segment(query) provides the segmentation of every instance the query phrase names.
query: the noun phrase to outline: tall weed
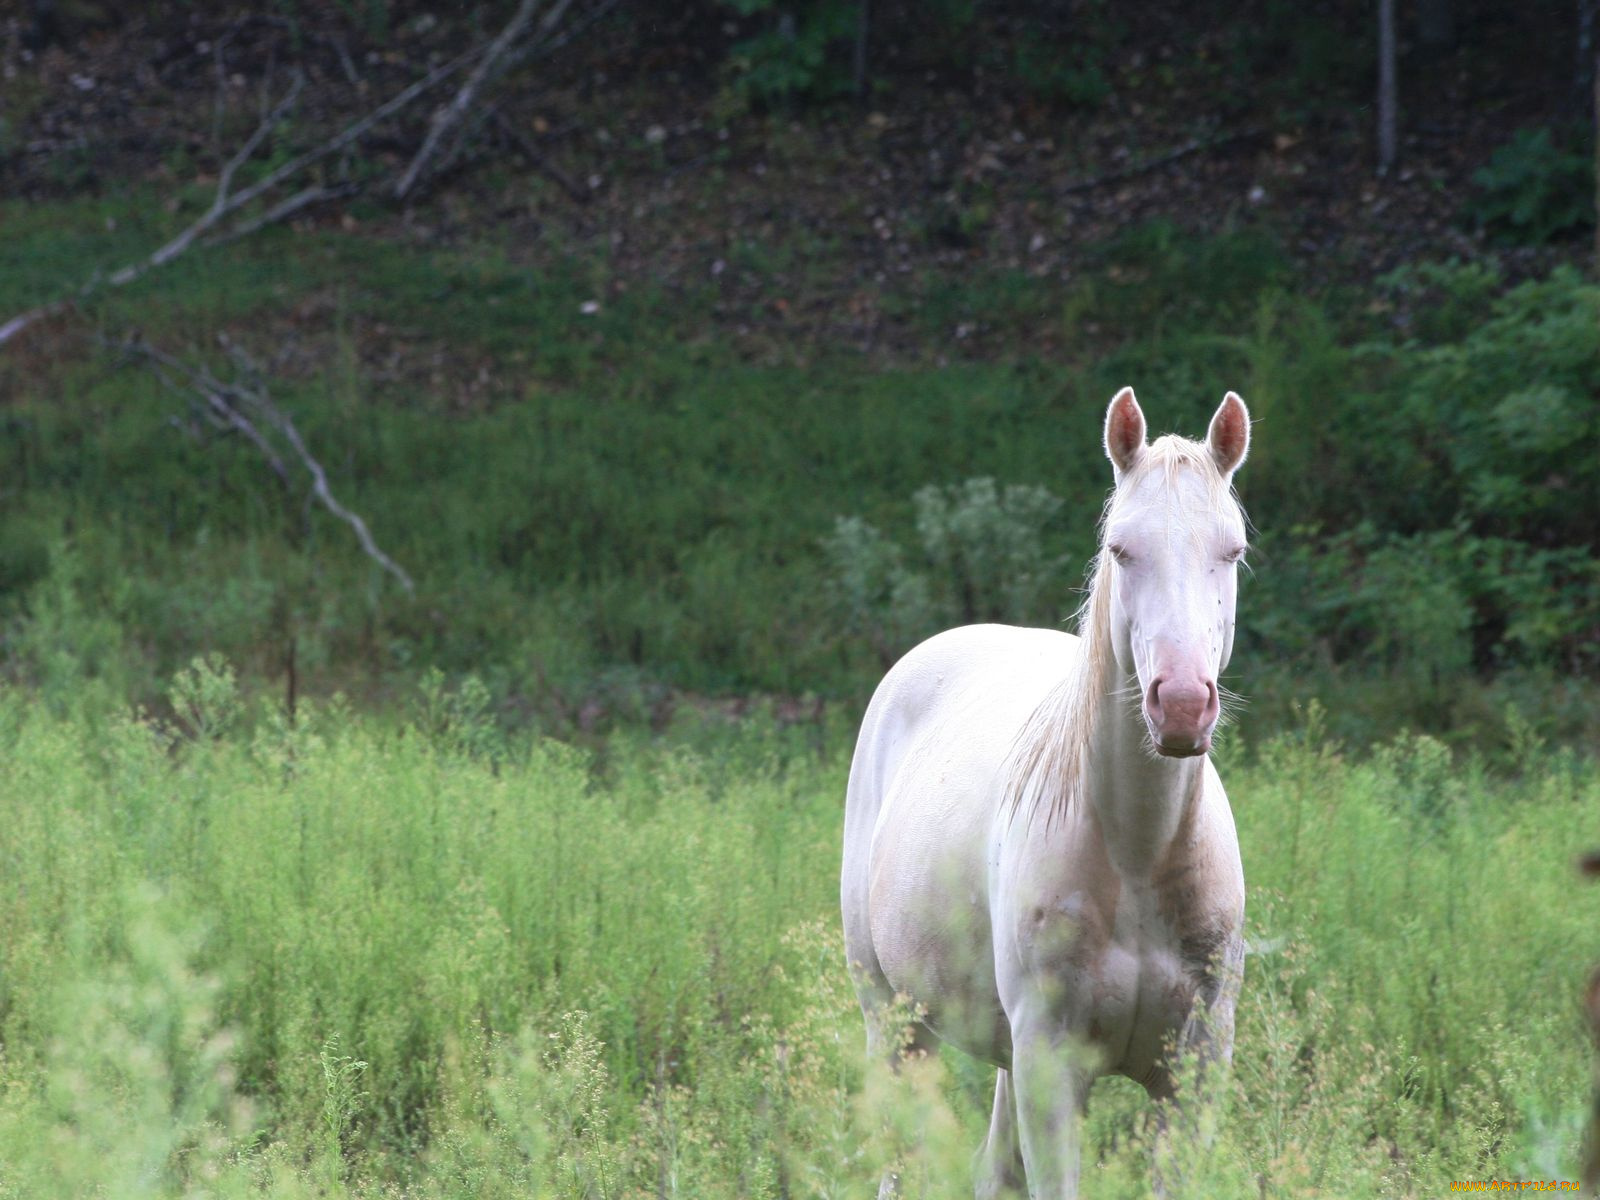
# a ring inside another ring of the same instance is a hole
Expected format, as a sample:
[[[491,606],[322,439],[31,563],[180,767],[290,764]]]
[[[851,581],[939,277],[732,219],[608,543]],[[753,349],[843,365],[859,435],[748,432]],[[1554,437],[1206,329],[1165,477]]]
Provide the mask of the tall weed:
[[[41,1200],[77,1195],[731,1197],[859,1195],[891,1168],[924,1196],[962,1195],[987,1119],[990,1073],[951,1050],[885,1075],[865,1060],[862,1022],[843,963],[836,910],[844,731],[821,747],[771,727],[682,728],[663,743],[621,737],[598,762],[559,744],[514,738],[486,756],[458,720],[401,722],[308,704],[292,728],[258,713],[199,738],[129,717],[92,721],[1,691],[0,890],[0,1195]],[[1085,1134],[1087,1195],[1147,1195],[1153,1157],[1195,1197],[1426,1194],[1457,1178],[1560,1177],[1575,1157],[1589,1071],[1572,1000],[1594,951],[1595,898],[1571,890],[1569,848],[1593,839],[1600,781],[1590,760],[1550,750],[1523,721],[1514,770],[1493,770],[1425,735],[1396,739],[1370,758],[1350,754],[1313,723],[1224,763],[1251,887],[1250,939],[1233,1066],[1160,1144],[1144,1096],[1124,1080],[1097,1084]]]

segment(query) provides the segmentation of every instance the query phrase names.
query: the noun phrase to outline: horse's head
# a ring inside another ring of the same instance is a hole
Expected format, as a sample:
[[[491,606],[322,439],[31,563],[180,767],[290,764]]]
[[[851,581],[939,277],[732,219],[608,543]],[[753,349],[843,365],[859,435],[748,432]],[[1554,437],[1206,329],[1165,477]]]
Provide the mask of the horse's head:
[[[1217,677],[1230,658],[1234,631],[1237,570],[1247,545],[1244,516],[1230,489],[1231,477],[1247,456],[1250,434],[1249,413],[1239,396],[1229,391],[1214,415],[1204,444],[1166,435],[1147,445],[1145,420],[1132,390],[1124,387],[1111,402],[1105,424],[1105,448],[1117,481],[1104,521],[1101,569],[1112,572],[1110,628],[1114,655],[1123,676],[1137,675],[1142,715],[1157,753],[1183,758],[1208,752],[1220,713]]]

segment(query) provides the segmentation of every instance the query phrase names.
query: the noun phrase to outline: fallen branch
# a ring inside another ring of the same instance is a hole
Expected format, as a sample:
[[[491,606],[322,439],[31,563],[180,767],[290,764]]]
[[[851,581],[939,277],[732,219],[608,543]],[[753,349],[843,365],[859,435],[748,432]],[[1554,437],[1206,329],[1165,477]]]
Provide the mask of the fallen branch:
[[[1066,184],[1057,189],[1057,195],[1062,196],[1089,191],[1149,173],[1196,153],[1217,149],[1236,142],[1260,136],[1263,131],[1257,127],[1220,137],[1192,139],[1171,151],[1126,168]]]
[[[341,151],[476,59],[478,65],[450,102],[436,113],[422,144],[393,190],[396,197],[404,197],[434,170],[433,162],[447,135],[456,134],[447,162],[460,150],[460,127],[489,80],[498,72],[544,56],[572,41],[616,8],[621,0],[603,0],[557,35],[555,31],[572,7],[575,0],[555,0],[538,21],[538,33],[519,46],[544,0],[523,0],[510,22],[492,42],[479,44],[447,61],[321,143],[290,159],[245,188],[233,191],[234,178],[296,104],[305,80],[298,72],[292,86],[221,169],[213,202],[203,214],[153,253],[107,274],[96,272],[74,292],[26,310],[0,324],[0,347],[39,321],[67,311],[103,288],[124,286],[179,257],[195,246],[213,246],[235,241],[324,201],[350,195],[360,189],[354,184],[308,186],[251,219],[226,227],[243,209],[322,160]],[[552,177],[574,198],[586,199],[586,192],[546,159],[502,118],[494,118],[535,166]],[[359,79],[342,43],[334,42],[348,78]]]
[[[17,334],[39,321],[67,310],[72,306],[73,300],[63,299],[41,305],[17,315],[0,326],[0,346]]]
[[[365,554],[397,579],[408,594],[415,590],[411,576],[377,545],[364,520],[337,500],[332,491],[325,469],[309,450],[292,418],[275,404],[262,381],[259,367],[237,346],[224,337],[219,339],[233,360],[241,378],[230,383],[220,380],[204,367],[192,365],[137,338],[113,344],[120,353],[147,361],[167,385],[176,387],[168,371],[182,378],[185,387],[203,401],[208,418],[215,424],[238,431],[252,443],[282,482],[288,484],[288,471],[281,456],[246,410],[268,425],[286,442],[310,477],[313,494],[331,514],[351,527]]]
[[[580,18],[575,18],[559,35],[541,39],[512,53],[505,65],[505,69],[511,70],[530,62],[540,60],[558,51],[579,38],[618,6],[622,0],[603,0]]]
[[[229,389],[200,368],[196,368],[136,337],[117,343],[99,339],[102,346],[115,350],[129,358],[139,357],[147,361],[158,378],[172,390],[183,390],[167,372],[172,371],[183,377],[184,382],[204,403],[204,413],[214,426],[239,432],[262,454],[271,469],[285,487],[289,484],[288,472],[280,456],[252,422],[233,404]]]
[[[497,128],[515,145],[534,168],[543,172],[558,184],[574,201],[583,202],[588,201],[589,193],[567,174],[546,157],[526,134],[511,123],[502,112],[496,111],[492,118]]]
[[[197,244],[210,245],[235,240],[323,200],[350,193],[341,189],[308,188],[254,220],[209,237],[217,226],[267,193],[314,164],[352,144],[380,122],[402,109],[485,51],[479,45],[446,62],[325,141],[295,157],[240,191],[232,191],[234,177],[295,103],[304,80],[298,75],[288,94],[271,111],[223,167],[212,204],[197,220],[145,258],[103,276],[92,276],[74,295],[54,300],[17,315],[0,326],[0,346],[39,320],[64,311],[104,287],[123,286],[178,257]]]
[[[234,177],[240,168],[248,162],[265,139],[293,108],[304,85],[304,77],[297,74],[286,96],[271,110],[245,142],[226,163],[220,172],[212,205],[193,223],[145,259],[124,267],[110,275],[107,281],[110,286],[125,285],[182,254],[200,237],[247,201],[231,192]]]
[[[424,176],[443,139],[458,126],[471,109],[478,93],[500,63],[512,49],[532,22],[543,0],[523,0],[511,19],[481,57],[473,71],[452,99],[434,113],[422,144],[394,188],[395,198],[404,199]],[[572,0],[558,0],[540,22],[540,32],[545,35],[558,24],[572,4]]]
[[[205,240],[202,244],[206,246],[220,246],[252,234],[267,226],[278,223],[303,210],[319,203],[352,195],[360,190],[357,184],[344,184],[331,187],[315,185],[285,199],[256,218]]]
[[[338,134],[316,147],[291,160],[242,193],[241,203],[246,203],[309,166],[353,143],[380,122],[406,106],[444,79],[484,52],[484,46],[476,46],[437,68],[364,117],[348,125]]]

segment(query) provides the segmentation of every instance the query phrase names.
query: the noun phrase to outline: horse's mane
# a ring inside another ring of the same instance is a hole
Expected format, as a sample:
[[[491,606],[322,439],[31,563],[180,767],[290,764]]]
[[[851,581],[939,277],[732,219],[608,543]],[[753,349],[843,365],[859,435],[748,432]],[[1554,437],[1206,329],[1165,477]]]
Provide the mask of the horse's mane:
[[[1075,615],[1081,645],[1078,666],[1048,693],[1020,728],[1009,760],[1007,801],[1014,817],[1018,809],[1027,807],[1029,821],[1038,809],[1045,808],[1047,825],[1069,814],[1081,790],[1089,748],[1103,703],[1115,690],[1117,669],[1110,636],[1111,593],[1117,569],[1116,560],[1105,551],[1105,531],[1119,497],[1153,473],[1161,472],[1168,487],[1174,483],[1180,471],[1192,468],[1206,485],[1209,512],[1237,504],[1228,479],[1220,471],[1206,445],[1174,435],[1165,435],[1146,446],[1131,470],[1125,472],[1107,498],[1098,525],[1099,550],[1091,563],[1086,597]]]

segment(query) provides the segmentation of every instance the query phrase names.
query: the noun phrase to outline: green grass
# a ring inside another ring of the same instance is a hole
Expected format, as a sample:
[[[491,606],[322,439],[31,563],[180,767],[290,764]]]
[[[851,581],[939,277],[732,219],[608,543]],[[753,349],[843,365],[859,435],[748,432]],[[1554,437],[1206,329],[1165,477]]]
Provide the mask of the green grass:
[[[319,705],[294,723],[239,697],[228,669],[212,662],[175,680],[170,705],[181,726],[86,711],[60,716],[16,689],[0,693],[0,830],[0,1197],[92,1196],[834,1196],[867,1194],[883,1161],[899,1159],[918,1196],[961,1196],[987,1113],[988,1072],[955,1054],[911,1069],[898,1082],[867,1075],[838,933],[836,885],[848,729],[683,718],[664,741],[618,737],[598,761],[564,745],[503,734],[480,684],[410,698],[408,718]],[[1248,959],[1232,1085],[1210,1112],[1217,1146],[1182,1169],[1189,1196],[1429,1196],[1461,1178],[1571,1178],[1589,1074],[1575,997],[1592,957],[1599,895],[1575,890],[1569,856],[1595,839],[1600,777],[1593,763],[1525,737],[1512,770],[1456,764],[1438,741],[1406,737],[1362,759],[1325,742],[1312,725],[1223,764],[1241,834],[1257,955]],[[1131,1084],[1109,1080],[1098,1087],[1088,1129],[1089,1196],[1146,1194],[1147,1105]]]
[[[8,517],[0,531],[0,668],[49,692],[74,638],[113,692],[158,704],[160,680],[197,652],[225,652],[255,688],[279,688],[292,649],[302,690],[380,700],[413,687],[425,669],[482,676],[508,720],[567,735],[597,702],[607,724],[642,690],[863,697],[886,649],[848,621],[823,545],[839,516],[860,517],[915,553],[914,494],[979,478],[1044,488],[1065,503],[1048,537],[1062,560],[1024,620],[1066,619],[1110,476],[1098,443],[1104,402],[1120,384],[1136,384],[1155,430],[1199,434],[1227,385],[1243,391],[1260,423],[1240,490],[1259,528],[1256,578],[1243,591],[1236,689],[1256,698],[1258,724],[1281,728],[1310,693],[1323,694],[1336,732],[1362,741],[1410,726],[1462,744],[1505,744],[1508,702],[1547,734],[1577,741],[1596,728],[1593,630],[1600,584],[1580,514],[1600,475],[1582,466],[1592,426],[1582,399],[1600,370],[1590,337],[1596,289],[1567,273],[1508,294],[1492,270],[1428,267],[1384,284],[1418,336],[1399,345],[1349,295],[1306,293],[1271,233],[1245,227],[1205,240],[1157,223],[1096,250],[1070,284],[1011,273],[921,279],[882,300],[908,346],[888,364],[766,331],[762,362],[722,336],[708,287],[616,286],[605,252],[528,255],[492,241],[434,249],[367,232],[272,232],[223,250],[199,249],[130,287],[98,293],[77,321],[0,356]],[[376,538],[419,582],[410,597],[361,554],[349,530],[308,500],[304,476],[281,489],[248,445],[220,435],[141,367],[121,364],[86,335],[117,339],[136,329],[155,344],[225,367],[219,333],[277,366],[270,387]],[[158,243],[174,222],[139,192],[66,206],[1,206],[0,302],[15,308]],[[766,264],[737,252],[736,270],[790,269],[782,252]],[[1518,391],[1530,360],[1541,362],[1541,388]],[[927,622],[896,637],[894,651],[936,628]]]

